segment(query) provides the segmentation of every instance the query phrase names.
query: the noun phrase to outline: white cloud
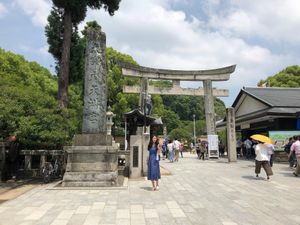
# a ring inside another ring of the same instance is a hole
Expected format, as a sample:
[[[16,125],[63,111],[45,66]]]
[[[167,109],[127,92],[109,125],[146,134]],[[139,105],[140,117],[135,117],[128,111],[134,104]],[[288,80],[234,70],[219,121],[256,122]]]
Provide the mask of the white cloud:
[[[256,3],[250,0],[245,0],[243,1],[233,1],[229,8],[215,15],[211,16],[210,25],[215,28],[224,32],[231,32],[233,35],[245,37],[254,36],[259,37],[268,41],[278,42],[279,41],[288,42],[294,45],[296,41],[299,46],[300,38],[300,5],[298,0],[287,0],[283,1],[279,0],[263,0],[258,3]]]
[[[273,50],[256,42],[255,45],[248,42],[246,38],[260,38],[273,41],[287,41],[293,44],[300,38],[300,33],[298,15],[300,10],[295,10],[298,6],[293,7],[296,1],[288,0],[284,2],[277,0],[263,0],[258,4],[250,0],[240,1],[231,0],[228,8],[217,10],[222,1],[214,0],[207,0],[206,3],[212,12],[219,12],[215,14],[208,14],[208,23],[197,18],[191,14],[188,21],[185,12],[172,10],[167,4],[171,1],[165,0],[146,0],[140,1],[128,0],[121,2],[120,8],[112,18],[105,11],[89,11],[86,21],[97,20],[107,35],[107,44],[117,50],[130,55],[141,65],[146,66],[162,68],[187,70],[210,69],[237,64],[236,72],[231,77],[230,81],[216,83],[217,87],[230,89],[230,92],[236,94],[230,98],[235,98],[238,91],[244,86],[255,86],[260,79],[265,79],[269,76],[292,64],[296,64],[294,55],[282,53],[277,53]],[[285,15],[291,15],[288,19],[283,20]],[[296,36],[290,37],[291,33]]]
[[[4,17],[6,15],[8,11],[4,4],[0,3],[0,18]]]
[[[47,23],[47,18],[50,12],[51,8],[51,6],[50,1],[42,0],[15,0],[15,4],[21,8],[23,10],[26,15],[30,16],[32,21],[35,26],[39,26],[44,27]]]
[[[43,46],[41,47],[35,48],[30,46],[24,45],[20,45],[20,49],[25,52],[29,53],[33,54],[32,53],[41,57],[47,57],[51,56],[49,52],[48,51],[48,45]]]

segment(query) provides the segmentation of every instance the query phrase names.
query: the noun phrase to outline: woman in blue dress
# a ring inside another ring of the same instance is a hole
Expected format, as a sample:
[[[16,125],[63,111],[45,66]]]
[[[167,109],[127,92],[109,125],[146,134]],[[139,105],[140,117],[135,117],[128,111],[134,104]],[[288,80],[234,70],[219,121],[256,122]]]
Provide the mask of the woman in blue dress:
[[[149,153],[148,162],[148,174],[147,178],[152,181],[152,186],[154,191],[159,189],[158,180],[161,178],[160,173],[159,159],[160,149],[158,140],[157,136],[153,136],[149,143],[148,148]]]

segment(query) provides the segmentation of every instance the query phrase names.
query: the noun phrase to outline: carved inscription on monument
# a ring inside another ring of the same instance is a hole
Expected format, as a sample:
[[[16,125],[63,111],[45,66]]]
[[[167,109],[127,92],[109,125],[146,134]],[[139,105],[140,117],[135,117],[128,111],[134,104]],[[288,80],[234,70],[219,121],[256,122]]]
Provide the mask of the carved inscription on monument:
[[[88,134],[99,133],[106,132],[106,110],[107,100],[106,61],[106,38],[103,32],[92,29],[88,31],[87,39],[87,43],[85,67],[85,80],[84,99],[83,122],[82,132]]]
[[[137,146],[133,146],[133,167],[138,167],[139,155],[139,147]]]

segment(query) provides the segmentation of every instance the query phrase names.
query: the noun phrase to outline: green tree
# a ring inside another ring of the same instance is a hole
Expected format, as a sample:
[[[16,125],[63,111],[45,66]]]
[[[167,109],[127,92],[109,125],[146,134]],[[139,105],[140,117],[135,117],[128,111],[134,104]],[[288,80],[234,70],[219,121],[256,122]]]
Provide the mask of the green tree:
[[[60,107],[67,107],[68,101],[68,87],[69,81],[70,59],[70,51],[72,36],[72,32],[73,28],[77,26],[86,16],[87,8],[98,9],[103,8],[108,11],[109,15],[114,15],[114,12],[119,9],[119,4],[120,0],[71,0],[67,1],[63,0],[52,0],[54,5],[60,13],[63,13],[63,20],[62,47],[62,51],[60,61],[58,76],[59,77],[58,84],[58,99]]]
[[[61,109],[57,107],[56,95],[57,89],[57,78],[51,75],[48,70],[33,62],[28,62],[21,56],[0,49],[0,136],[4,139],[12,134],[16,135],[24,148],[59,148],[63,145],[69,143],[73,135],[79,131],[80,123],[82,115],[81,111],[82,105],[80,89],[72,85],[70,87],[70,99],[72,99],[72,103],[68,109]]]
[[[191,134],[191,133],[184,129],[180,128],[175,128],[177,129],[173,129],[169,134],[169,137],[172,139],[179,138],[182,143],[185,142],[186,142],[190,143],[192,139]]]
[[[139,95],[135,94],[124,94],[122,90],[124,85],[139,85],[139,80],[137,79],[129,78],[122,75],[121,69],[117,62],[121,61],[133,64],[136,64],[132,57],[128,55],[120,53],[112,48],[107,48],[106,52],[108,69],[107,83],[109,88],[108,89],[108,105],[112,107],[112,111],[117,115],[114,119],[114,123],[118,126],[122,124],[124,119],[123,116],[124,113],[132,110],[133,109],[138,107]]]
[[[49,16],[48,17],[48,23],[45,28],[45,33],[47,37],[47,41],[49,45],[48,51],[52,54],[55,60],[55,68],[57,73],[59,73],[60,64],[62,55],[63,33],[64,29],[63,24],[63,10],[56,7],[53,7]],[[74,25],[72,31],[70,51],[70,66],[69,81],[69,85],[77,82],[81,82],[84,74],[84,61],[85,47],[86,43],[84,38],[80,38],[78,31],[77,25]]]
[[[293,65],[295,66],[290,66],[276,74],[272,76],[270,76],[265,80],[263,80],[259,81],[258,86],[278,87],[289,87],[293,88],[300,87],[300,67],[297,65]]]
[[[174,111],[166,109],[166,110],[163,111],[162,120],[164,124],[167,128],[168,132],[172,131],[173,129],[182,127],[182,122],[180,120],[179,116]]]

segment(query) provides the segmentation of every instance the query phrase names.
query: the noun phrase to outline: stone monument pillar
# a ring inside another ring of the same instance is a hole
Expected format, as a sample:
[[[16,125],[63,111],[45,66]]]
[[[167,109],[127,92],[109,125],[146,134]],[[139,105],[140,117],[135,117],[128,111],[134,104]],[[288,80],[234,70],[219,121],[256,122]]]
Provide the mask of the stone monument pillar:
[[[106,133],[106,121],[107,89],[107,80],[106,73],[107,75],[106,60],[106,40],[105,33],[96,31],[90,30],[87,35],[88,37],[85,62],[84,97],[83,123],[82,128],[82,133],[89,134]]]
[[[90,28],[87,33],[87,44],[85,64],[85,77],[84,100],[83,120],[82,133],[74,136],[73,145],[64,148],[68,153],[68,158],[66,170],[63,180],[62,186],[82,186],[86,187],[97,186],[117,186],[118,164],[117,157],[118,145],[112,143],[112,136],[107,134],[106,122],[107,88],[106,50],[106,40],[105,33]]]
[[[235,123],[235,115],[234,108],[231,107],[226,109],[227,130],[227,146],[228,158],[228,162],[235,162],[237,161],[236,142]]]

